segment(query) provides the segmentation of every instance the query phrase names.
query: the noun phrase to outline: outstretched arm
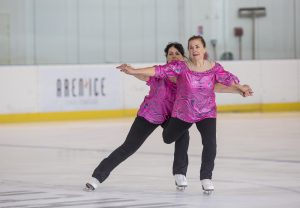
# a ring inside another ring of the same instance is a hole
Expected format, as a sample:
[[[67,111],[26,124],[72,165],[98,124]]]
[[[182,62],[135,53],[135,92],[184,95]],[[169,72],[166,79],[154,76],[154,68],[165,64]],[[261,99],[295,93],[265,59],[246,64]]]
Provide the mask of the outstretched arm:
[[[122,64],[122,65],[115,67],[121,70],[120,71],[130,75],[137,76],[145,76],[150,77],[155,75],[155,69],[154,67],[138,68],[134,68],[126,64]]]
[[[229,72],[224,70],[224,69],[220,64],[216,72],[216,79],[217,83],[220,83],[225,85],[229,87],[227,90],[232,90],[240,93],[240,94],[245,97],[254,95],[253,94],[253,92],[249,85],[241,85],[239,84],[239,80],[236,76]],[[227,89],[222,89],[225,90],[226,92],[226,90]],[[227,91],[228,93],[229,92],[231,91]]]
[[[150,77],[149,76],[139,75],[133,75],[133,76],[142,81],[148,82],[146,81],[148,81]],[[131,66],[129,65],[128,65],[126,66]]]
[[[246,93],[245,93],[239,89],[235,87],[231,86],[229,87],[225,85],[219,83],[215,84],[215,86],[214,91],[218,93],[237,93],[244,97],[251,96],[252,96],[253,93],[252,90],[249,85],[242,85],[245,89]]]

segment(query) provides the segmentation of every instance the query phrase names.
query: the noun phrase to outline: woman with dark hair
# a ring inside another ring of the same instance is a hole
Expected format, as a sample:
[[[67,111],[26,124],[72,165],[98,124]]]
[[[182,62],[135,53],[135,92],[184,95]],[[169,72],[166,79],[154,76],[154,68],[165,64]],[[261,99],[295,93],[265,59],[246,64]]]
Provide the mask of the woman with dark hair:
[[[220,83],[238,91],[244,96],[252,95],[252,89],[247,85],[240,85],[238,78],[229,72],[224,70],[220,64],[205,59],[206,45],[202,36],[192,36],[188,41],[189,59],[184,61],[176,61],[163,65],[139,69],[135,69],[125,64],[116,67],[125,73],[132,75],[145,75],[163,79],[175,77],[177,86],[177,93],[173,108],[171,117],[166,127],[163,132],[163,138],[165,143],[169,144],[177,140],[195,123],[201,135],[203,147],[202,154],[202,160],[200,172],[200,178],[203,190],[209,192],[215,190],[211,180],[214,167],[214,162],[216,155],[216,118],[215,87],[216,83]]]
[[[141,80],[145,81],[150,88],[149,94],[144,99],[139,109],[136,117],[123,144],[116,149],[106,158],[101,161],[94,171],[90,180],[86,185],[85,190],[92,191],[96,189],[100,183],[104,182],[114,168],[115,168],[140,148],[140,147],[149,136],[158,126],[162,126],[164,128],[166,121],[170,118],[176,93],[176,84],[170,78],[163,79],[140,75],[135,76]],[[175,143],[174,159],[173,166],[173,174],[175,178],[176,187],[183,188],[187,186],[187,181],[185,176],[187,171],[188,161],[188,157],[187,153],[189,142],[189,134],[186,130]],[[171,62],[175,60],[183,60],[184,56],[184,50],[181,44],[174,42],[167,45],[164,51],[166,56],[167,62]]]

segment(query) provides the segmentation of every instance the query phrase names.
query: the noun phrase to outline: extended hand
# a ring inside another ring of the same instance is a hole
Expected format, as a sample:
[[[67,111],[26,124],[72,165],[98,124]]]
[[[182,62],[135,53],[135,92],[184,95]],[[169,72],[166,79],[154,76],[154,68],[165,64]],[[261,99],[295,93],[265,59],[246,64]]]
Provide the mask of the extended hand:
[[[119,71],[126,73],[127,74],[134,75],[134,74],[135,69],[134,68],[127,64],[122,64],[122,65],[115,67],[121,70]]]
[[[252,96],[254,92],[253,91],[250,86],[245,84],[246,85],[241,85],[240,88],[240,94],[244,97]]]

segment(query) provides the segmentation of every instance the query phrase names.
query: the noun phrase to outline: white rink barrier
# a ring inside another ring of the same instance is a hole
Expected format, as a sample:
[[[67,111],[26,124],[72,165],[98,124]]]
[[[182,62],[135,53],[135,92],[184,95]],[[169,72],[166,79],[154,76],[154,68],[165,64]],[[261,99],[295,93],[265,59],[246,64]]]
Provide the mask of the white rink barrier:
[[[28,66],[0,66],[0,93],[1,97],[0,102],[0,115],[33,114],[39,114],[55,112],[60,112],[113,111],[137,109],[145,96],[148,92],[149,88],[145,83],[131,76],[126,75],[120,72],[115,68],[118,64],[108,65],[52,65],[42,66],[38,65]],[[254,97],[243,98],[235,94],[217,94],[217,106],[233,105],[266,104],[284,104],[293,103],[299,106],[300,100],[300,60],[272,60],[260,61],[224,61],[220,62],[224,67],[227,70],[238,76],[242,84],[248,84],[254,89]],[[153,62],[148,64],[131,64],[135,67],[153,66]]]

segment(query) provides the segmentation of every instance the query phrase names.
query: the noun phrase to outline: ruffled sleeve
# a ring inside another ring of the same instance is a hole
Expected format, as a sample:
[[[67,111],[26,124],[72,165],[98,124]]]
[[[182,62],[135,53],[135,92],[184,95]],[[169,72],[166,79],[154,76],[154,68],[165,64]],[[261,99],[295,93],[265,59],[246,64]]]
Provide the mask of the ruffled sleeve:
[[[236,76],[229,72],[225,70],[224,69],[220,64],[216,63],[216,70],[215,74],[216,78],[216,82],[220,83],[227,86],[231,86],[233,83],[238,84],[240,82],[238,78]]]
[[[173,61],[173,62],[163,65],[156,65],[155,68],[155,73],[154,77],[163,78],[171,77],[175,77],[181,74],[185,67],[185,63],[182,61]]]

